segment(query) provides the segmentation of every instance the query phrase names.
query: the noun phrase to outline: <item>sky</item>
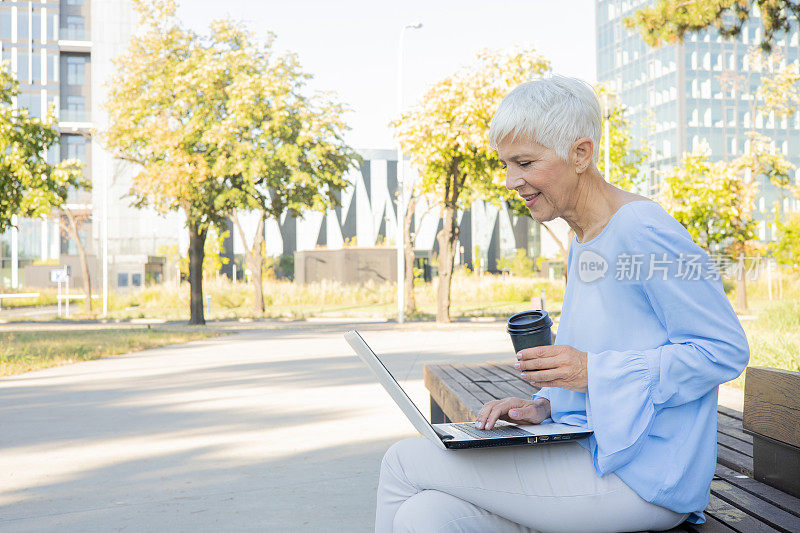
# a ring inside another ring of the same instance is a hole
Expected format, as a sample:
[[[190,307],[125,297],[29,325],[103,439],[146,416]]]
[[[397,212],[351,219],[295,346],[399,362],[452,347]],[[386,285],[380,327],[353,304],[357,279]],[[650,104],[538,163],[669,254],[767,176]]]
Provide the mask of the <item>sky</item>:
[[[395,143],[388,122],[397,116],[398,43],[401,29],[406,25],[421,22],[422,28],[405,32],[403,69],[403,102],[405,108],[420,100],[429,86],[472,61],[476,51],[484,48],[501,49],[519,45],[532,45],[551,63],[553,72],[581,78],[591,83],[596,81],[595,3],[591,0],[567,0],[556,2],[548,0],[403,0],[392,2],[379,0],[182,0],[178,15],[187,26],[199,32],[206,32],[210,21],[228,17],[245,24],[258,37],[271,30],[277,37],[275,45],[278,51],[295,51],[304,70],[314,76],[308,89],[334,92],[339,100],[350,109],[344,120],[352,127],[345,139],[356,149],[392,149]]]

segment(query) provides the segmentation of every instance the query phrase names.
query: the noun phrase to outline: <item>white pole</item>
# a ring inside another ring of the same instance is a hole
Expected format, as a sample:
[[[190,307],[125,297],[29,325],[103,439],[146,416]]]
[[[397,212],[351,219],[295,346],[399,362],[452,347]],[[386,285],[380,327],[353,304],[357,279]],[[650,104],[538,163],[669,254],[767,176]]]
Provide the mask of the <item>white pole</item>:
[[[106,173],[104,182],[103,195],[102,222],[101,221],[102,231],[102,291],[103,295],[102,308],[102,316],[106,318],[108,314],[109,286],[108,272],[109,254],[108,245],[109,241],[108,234],[109,223],[108,219],[109,201],[110,177],[109,173]]]
[[[42,260],[45,261],[48,259],[48,246],[49,240],[48,229],[48,222],[47,218],[43,216],[41,223],[41,253],[40,255]]]
[[[604,127],[604,172],[606,181],[610,182],[611,180],[610,171],[611,167],[610,158],[610,112],[607,107],[606,112]]]
[[[773,299],[772,288],[772,263],[770,259],[767,259],[767,273],[768,295],[768,299],[771,300]]]
[[[404,226],[405,200],[404,159],[402,149],[398,140],[397,151],[397,207],[396,211],[397,221],[397,322],[402,324],[405,320],[405,308],[404,279],[405,275],[404,240],[405,230]],[[398,48],[397,101],[397,113],[399,118],[403,108],[403,43],[406,29],[420,29],[423,25],[419,22],[414,24],[406,25],[401,29]]]
[[[66,276],[65,287],[65,318],[69,318],[70,314],[70,310],[69,308],[70,304],[69,291],[69,282],[70,276],[68,275]]]
[[[19,240],[18,223],[19,221],[17,215],[12,215],[11,222],[12,226],[11,231],[11,288],[15,289],[19,288]]]

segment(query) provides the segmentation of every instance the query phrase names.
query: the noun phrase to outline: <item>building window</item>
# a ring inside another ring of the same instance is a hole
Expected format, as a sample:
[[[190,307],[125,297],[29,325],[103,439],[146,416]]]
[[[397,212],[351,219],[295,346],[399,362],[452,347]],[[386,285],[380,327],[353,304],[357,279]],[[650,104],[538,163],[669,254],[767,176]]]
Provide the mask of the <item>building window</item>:
[[[85,111],[85,98],[82,96],[67,96],[67,105],[66,109],[73,111]]]
[[[42,64],[42,54],[45,50],[35,50],[32,59],[32,76],[31,78],[33,83],[41,83],[42,79],[42,72],[41,68]]]
[[[18,9],[17,14],[17,42],[25,41],[29,38],[28,15],[27,9]]]
[[[8,10],[0,10],[0,39],[5,40],[11,40],[11,12]]]
[[[28,93],[24,92],[19,94],[18,99],[18,104],[19,108],[26,108],[29,112],[30,116],[38,118],[42,118],[41,98],[39,93]]]
[[[141,273],[132,273],[131,276],[131,282],[132,286],[140,287],[142,284],[142,278]]]
[[[35,43],[41,41],[41,14],[38,9],[34,9],[32,17],[32,39]]]
[[[66,143],[66,155],[68,159],[76,159],[82,162],[86,162],[86,139],[80,135],[65,135]]]
[[[47,77],[49,83],[54,83],[58,82],[58,74],[59,70],[58,65],[58,53],[54,53],[48,55],[47,66],[48,70]]]
[[[85,98],[82,96],[66,96],[66,107],[61,110],[61,120],[69,122],[82,122],[87,120],[85,109]]]
[[[58,14],[54,14],[49,17],[50,21],[48,24],[48,30],[47,34],[48,40],[53,41],[58,41],[58,27],[59,29]]]
[[[29,54],[18,49],[17,54],[17,77],[21,83],[29,83]]]
[[[85,67],[86,61],[85,57],[75,56],[66,57],[67,76],[66,80],[68,85],[79,86],[84,85],[85,81]]]
[[[128,277],[128,273],[118,273],[117,278],[117,286],[120,287],[127,287],[128,285],[129,278]]]
[[[67,26],[64,30],[65,35],[61,37],[70,40],[85,40],[85,19],[81,16],[66,16],[66,22]]]

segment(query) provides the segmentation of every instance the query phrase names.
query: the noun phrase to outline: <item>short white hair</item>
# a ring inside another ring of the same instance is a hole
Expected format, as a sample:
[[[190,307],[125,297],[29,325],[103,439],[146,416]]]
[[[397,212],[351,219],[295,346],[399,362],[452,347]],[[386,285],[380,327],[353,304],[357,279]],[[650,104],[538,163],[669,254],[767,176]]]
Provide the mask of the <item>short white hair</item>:
[[[514,139],[525,137],[536,143],[551,149],[564,161],[568,161],[570,150],[574,142],[580,138],[587,137],[594,142],[593,161],[598,162],[598,151],[602,122],[600,106],[596,92],[589,84],[579,79],[558,75],[539,78],[518,85],[504,98],[492,119],[489,134],[490,145],[496,149],[499,143],[510,136]]]

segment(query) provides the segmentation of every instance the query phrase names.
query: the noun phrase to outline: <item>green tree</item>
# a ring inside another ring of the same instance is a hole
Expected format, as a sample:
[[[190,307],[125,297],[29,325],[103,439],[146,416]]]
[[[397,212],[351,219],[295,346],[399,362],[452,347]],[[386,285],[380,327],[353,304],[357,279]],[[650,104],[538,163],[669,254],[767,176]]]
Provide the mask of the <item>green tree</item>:
[[[221,155],[216,161],[213,173],[227,177],[230,187],[225,197],[229,213],[245,246],[245,261],[252,273],[255,311],[263,313],[264,224],[268,218],[278,221],[285,214],[296,216],[309,209],[323,211],[340,203],[341,190],[348,184],[343,175],[358,162],[357,154],[344,142],[344,134],[348,129],[342,117],[346,109],[326,94],[305,94],[305,85],[310,75],[302,71],[294,54],[277,55],[273,50],[274,35],[269,34],[263,42],[256,41],[251,34],[229,20],[212,23],[214,43],[230,43],[224,47],[216,45],[207,49],[205,63],[218,66],[217,83],[226,88],[218,98],[225,101],[226,111],[219,120],[206,126],[205,136]],[[237,211],[256,211],[259,217],[253,240],[247,239]]]
[[[748,244],[756,237],[755,231],[757,223],[753,216],[754,201],[758,190],[758,181],[743,176],[747,163],[747,156],[728,162],[724,161],[710,162],[710,150],[707,144],[703,143],[690,153],[684,155],[680,165],[666,172],[660,184],[659,199],[667,211],[685,227],[695,241],[711,253],[721,248],[735,257],[742,256],[748,248]],[[739,270],[737,294],[738,298],[737,308],[747,310],[746,283],[743,269]]]
[[[770,244],[770,248],[776,260],[779,264],[791,267],[795,272],[800,272],[800,214],[791,214],[786,220],[776,219],[776,225],[779,235],[777,240]]]
[[[13,100],[19,93],[18,82],[4,64],[0,68],[0,152],[4,153],[0,161],[0,234],[11,226],[13,216],[28,217],[48,216],[56,209],[61,209],[68,221],[67,230],[76,241],[81,257],[87,312],[91,312],[91,284],[86,263],[86,254],[78,233],[74,214],[66,206],[68,196],[71,191],[78,188],[89,189],[92,183],[82,177],[81,164],[78,160],[65,160],[53,165],[47,161],[47,152],[61,141],[52,108],[48,110],[47,116],[43,119],[32,117],[26,108],[14,109],[12,105]]]
[[[790,31],[793,22],[800,20],[800,4],[791,0],[660,0],[653,5],[643,8],[624,20],[627,27],[639,29],[645,42],[651,46],[658,46],[664,43],[682,42],[687,33],[697,33],[713,26],[723,37],[734,37],[740,35],[743,26],[753,15],[756,7],[759,12],[763,29],[762,49],[768,52],[772,49],[777,34]]]
[[[753,204],[758,188],[755,179],[745,183],[740,174],[741,165],[735,162],[711,162],[708,145],[704,143],[691,152],[684,155],[680,165],[666,172],[660,184],[659,198],[665,209],[685,227],[696,242],[702,247],[711,252],[715,251],[721,244],[735,242],[744,243],[754,238],[756,222],[753,218]]]
[[[0,182],[2,186],[0,197],[0,233],[10,228],[12,216],[31,217],[48,216],[54,208],[61,207],[66,201],[69,192],[74,188],[88,188],[92,184],[81,178],[80,161],[67,160],[51,165],[47,160],[48,150],[59,143],[59,135],[51,108],[45,119],[31,117],[27,108],[13,109],[12,101],[19,93],[18,82],[7,69],[7,64],[0,67],[0,150],[4,154],[0,161]]]
[[[420,194],[426,195],[440,208],[443,226],[437,235],[439,251],[439,280],[437,292],[437,321],[449,323],[450,291],[458,233],[456,214],[459,209],[467,209],[474,199],[487,199],[498,202],[510,196],[504,186],[504,177],[495,153],[487,143],[487,134],[492,116],[503,97],[516,85],[548,70],[550,64],[532,49],[517,49],[509,52],[483,51],[478,53],[476,64],[462,69],[432,86],[419,103],[392,123],[402,148],[410,157],[419,174],[418,190]]]
[[[533,275],[534,265],[534,260],[527,256],[525,249],[520,248],[515,250],[514,254],[500,259],[496,262],[499,269],[510,272],[513,275],[519,277],[525,277]]]
[[[253,191],[249,185],[259,176],[261,190],[271,194],[269,176],[287,167],[293,181],[284,180],[269,197],[269,206],[277,208],[284,193],[306,200],[310,190],[320,188],[308,166],[327,171],[331,166],[322,150],[314,152],[313,139],[322,135],[325,125],[301,123],[305,117],[291,114],[289,102],[297,101],[295,91],[306,75],[299,73],[293,56],[274,57],[270,50],[274,39],[270,34],[265,43],[256,43],[232,21],[213,22],[208,35],[202,36],[181,27],[175,17],[175,0],[136,0],[142,23],[142,31],[133,37],[126,53],[117,60],[117,73],[111,81],[107,106],[110,116],[107,143],[117,156],[139,165],[132,192],[138,206],[150,205],[160,211],[179,210],[185,212],[189,234],[190,324],[203,324],[203,270],[204,246],[210,226],[221,227],[222,221],[238,208],[255,207],[245,199]],[[275,138],[275,129],[295,132],[302,142],[286,142],[291,135]],[[286,77],[277,87],[271,83]],[[288,185],[289,193],[281,189]]]

